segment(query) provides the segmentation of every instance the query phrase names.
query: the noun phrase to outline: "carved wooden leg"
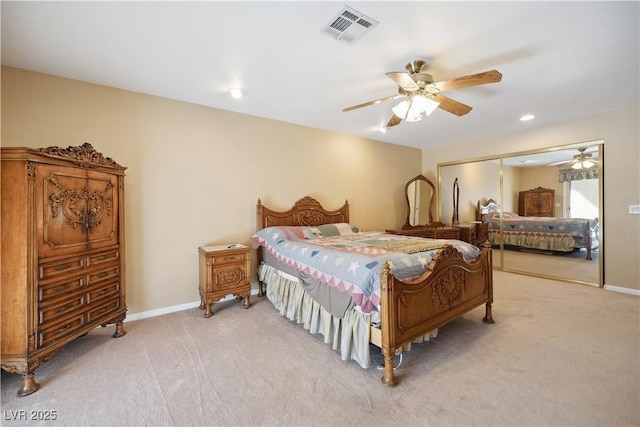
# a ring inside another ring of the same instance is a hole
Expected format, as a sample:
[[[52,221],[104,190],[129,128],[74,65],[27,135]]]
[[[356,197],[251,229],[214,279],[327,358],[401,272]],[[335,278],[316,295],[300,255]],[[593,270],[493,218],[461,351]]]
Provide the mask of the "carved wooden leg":
[[[213,314],[211,306],[212,306],[212,303],[206,303],[205,306],[206,310],[204,316],[206,318],[210,318]]]
[[[116,321],[116,330],[114,334],[113,335],[114,338],[118,338],[122,336],[126,335],[126,331],[124,330],[124,326],[123,321],[124,320],[120,319]]]
[[[21,381],[21,386],[17,393],[19,397],[26,396],[36,391],[40,388],[40,384],[35,381],[34,374],[33,372],[28,372],[24,374],[23,373]]]
[[[259,281],[258,280],[259,290],[259,291],[257,295],[260,297],[263,297],[265,294],[263,288],[263,282]]]
[[[251,307],[250,298],[250,294],[247,294],[244,298],[244,302],[243,306],[246,310],[247,309]]]
[[[201,295],[201,299],[199,309],[204,310],[205,308],[205,302],[203,297]]]
[[[383,384],[388,387],[393,387],[397,385],[397,381],[394,374],[393,367],[393,353],[390,355],[383,352],[384,358],[384,371],[382,379]]]
[[[491,303],[486,303],[486,314],[483,320],[486,323],[491,324],[495,323],[492,316],[492,312]]]

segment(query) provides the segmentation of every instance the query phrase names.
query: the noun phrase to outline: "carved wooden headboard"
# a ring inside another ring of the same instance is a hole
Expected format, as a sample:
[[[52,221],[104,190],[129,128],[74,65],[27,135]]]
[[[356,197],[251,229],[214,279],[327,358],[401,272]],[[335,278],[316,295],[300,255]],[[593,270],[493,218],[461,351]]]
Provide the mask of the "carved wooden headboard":
[[[347,200],[341,208],[332,211],[324,209],[318,201],[311,197],[306,196],[296,201],[292,208],[286,211],[276,211],[268,208],[263,205],[260,199],[258,199],[256,212],[257,216],[257,230],[272,226],[316,226],[324,224],[341,223],[349,223],[349,206]]]
[[[476,221],[482,221],[485,214],[492,213],[497,213],[501,212],[500,207],[493,199],[489,199],[486,205],[482,205],[479,199],[477,203],[476,216]]]

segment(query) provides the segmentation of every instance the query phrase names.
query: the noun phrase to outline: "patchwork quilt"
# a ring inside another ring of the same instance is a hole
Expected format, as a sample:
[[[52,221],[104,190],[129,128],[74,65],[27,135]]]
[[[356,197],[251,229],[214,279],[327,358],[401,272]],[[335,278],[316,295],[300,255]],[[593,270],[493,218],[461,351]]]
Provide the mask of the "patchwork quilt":
[[[428,239],[377,232],[364,232],[349,224],[332,224],[318,227],[303,227],[281,226],[267,227],[254,234],[251,239],[253,248],[261,246],[282,262],[333,287],[349,293],[352,297],[355,304],[365,313],[372,312],[380,303],[380,279],[384,262],[389,262],[391,272],[397,279],[406,280],[417,277],[424,273],[438,250],[446,245],[451,245],[459,251],[467,263],[478,257],[480,250],[472,245],[458,240]]]
[[[515,234],[531,234],[551,236],[557,236],[559,235],[584,238],[590,235],[590,221],[586,219],[568,218],[540,217],[523,217],[513,213],[506,212],[501,214],[497,213],[487,214],[485,220],[488,224],[489,231],[500,231],[500,215],[503,215],[504,231]]]

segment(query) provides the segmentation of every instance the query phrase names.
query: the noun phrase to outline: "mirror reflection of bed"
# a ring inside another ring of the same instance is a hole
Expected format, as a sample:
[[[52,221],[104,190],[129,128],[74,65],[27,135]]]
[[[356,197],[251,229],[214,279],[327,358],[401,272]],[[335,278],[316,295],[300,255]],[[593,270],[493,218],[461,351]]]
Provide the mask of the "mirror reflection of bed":
[[[524,223],[528,218],[539,217],[541,226],[547,227],[548,234],[553,234],[553,223],[542,223],[547,219],[556,218],[557,224],[569,218],[583,218],[589,222],[590,253],[583,239],[572,247],[570,237],[557,237],[560,247],[550,246],[545,249],[537,246],[535,241],[525,244],[508,238],[494,239],[494,267],[535,276],[559,278],[597,286],[601,285],[600,214],[601,210],[599,205],[602,171],[597,162],[602,155],[602,141],[583,145],[595,165],[588,171],[570,168],[579,152],[576,145],[515,155],[504,155],[494,159],[484,159],[439,165],[438,169],[440,193],[439,205],[441,218],[451,218],[453,211],[451,183],[457,178],[460,184],[459,221],[483,220],[478,214],[478,203],[485,205],[492,198],[504,213],[519,217]],[[528,210],[523,199],[525,192],[530,196]]]
[[[487,223],[489,240],[495,248],[503,247],[505,263],[509,269],[524,271],[532,270],[544,275],[549,271],[562,271],[566,276],[576,280],[590,282],[597,271],[597,262],[593,259],[597,254],[597,238],[598,219],[568,218],[554,217],[550,211],[547,216],[526,216],[513,212],[503,211],[492,198],[485,203],[477,202],[476,214],[477,220]],[[540,187],[520,193],[520,201],[531,193],[546,193],[545,196],[552,197],[554,193]],[[539,203],[534,208],[549,205],[536,199]],[[522,203],[519,203],[519,213],[523,213]]]

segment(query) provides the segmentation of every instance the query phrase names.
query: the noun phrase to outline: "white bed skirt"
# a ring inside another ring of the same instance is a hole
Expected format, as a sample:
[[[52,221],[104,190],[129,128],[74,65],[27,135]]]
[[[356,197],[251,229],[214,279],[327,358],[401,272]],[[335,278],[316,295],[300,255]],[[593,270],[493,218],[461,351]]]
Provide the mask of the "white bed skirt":
[[[370,351],[370,326],[380,324],[380,314],[377,310],[366,314],[355,308],[349,309],[341,319],[333,316],[323,307],[310,297],[299,282],[293,278],[266,264],[262,263],[258,268],[258,277],[260,281],[266,284],[266,296],[282,316],[303,326],[307,330],[313,334],[322,334],[325,343],[331,345],[333,350],[340,353],[342,360],[354,360],[359,363],[362,368],[368,368],[371,362]],[[413,341],[417,343],[426,341],[437,336],[437,329]],[[396,354],[411,350],[411,343],[397,350]]]

